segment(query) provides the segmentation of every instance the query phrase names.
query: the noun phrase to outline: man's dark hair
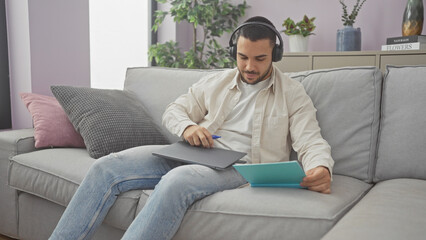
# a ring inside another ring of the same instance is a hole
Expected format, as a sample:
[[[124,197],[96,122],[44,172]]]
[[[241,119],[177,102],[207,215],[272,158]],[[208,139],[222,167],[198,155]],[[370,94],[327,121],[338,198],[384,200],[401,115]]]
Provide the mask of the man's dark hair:
[[[276,33],[272,30],[265,26],[252,24],[254,25],[248,25],[241,28],[237,36],[236,41],[241,36],[250,40],[251,41],[255,41],[263,39],[270,39],[271,43],[271,46],[274,46],[276,42]],[[255,22],[260,22],[268,24],[275,28],[271,21],[264,17],[258,16],[247,19],[244,23]]]

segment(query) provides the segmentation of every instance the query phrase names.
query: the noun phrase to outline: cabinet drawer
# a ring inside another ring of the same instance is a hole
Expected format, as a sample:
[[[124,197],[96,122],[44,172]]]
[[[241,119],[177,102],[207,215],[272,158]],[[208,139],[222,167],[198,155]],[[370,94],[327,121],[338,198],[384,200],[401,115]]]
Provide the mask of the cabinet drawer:
[[[335,68],[339,67],[354,66],[375,66],[376,64],[376,56],[372,55],[368,56],[314,56],[313,59],[313,69]]]
[[[421,54],[417,55],[412,54],[410,55],[385,55],[381,57],[380,66],[380,70],[381,68],[383,72],[386,71],[386,65],[426,65],[426,56],[425,54],[419,55]]]
[[[284,56],[282,60],[274,64],[283,72],[297,72],[302,71],[311,70],[310,61],[310,60],[309,56]]]

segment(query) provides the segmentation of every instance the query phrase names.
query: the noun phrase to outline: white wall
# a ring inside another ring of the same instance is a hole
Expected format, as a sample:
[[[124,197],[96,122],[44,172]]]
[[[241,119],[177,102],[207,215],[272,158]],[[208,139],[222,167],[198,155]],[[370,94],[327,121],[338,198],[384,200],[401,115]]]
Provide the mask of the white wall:
[[[148,13],[149,5],[147,0],[128,0],[124,1],[108,0],[90,0],[90,48],[91,86],[95,88],[101,88],[122,89],[124,83],[126,68],[131,67],[148,66],[148,60],[147,56],[148,48],[148,22],[150,17]]]
[[[10,89],[11,99],[12,128],[23,128],[30,127],[32,123],[30,115],[25,107],[22,103],[19,96],[19,92],[31,92],[31,72],[30,49],[29,27],[28,12],[28,5],[27,0],[6,0],[6,10],[8,34],[9,56]]]

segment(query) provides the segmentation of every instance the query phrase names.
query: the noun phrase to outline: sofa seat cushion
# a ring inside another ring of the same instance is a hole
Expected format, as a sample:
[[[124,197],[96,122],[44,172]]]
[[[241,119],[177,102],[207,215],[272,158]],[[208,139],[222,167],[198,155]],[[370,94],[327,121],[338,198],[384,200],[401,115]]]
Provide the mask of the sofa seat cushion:
[[[95,160],[89,156],[88,152],[84,149],[68,148],[57,148],[53,149],[47,149],[19,155],[12,158],[9,167],[9,185],[15,189],[35,195],[63,206],[67,206],[82,180]],[[109,225],[124,230],[128,227],[142,207],[145,203],[148,197],[147,191],[138,190],[121,193],[115,203],[110,210],[104,221]]]
[[[337,240],[344,239],[348,240],[369,239],[380,239],[393,240],[408,239],[412,240],[421,239],[425,239],[426,233],[426,204],[426,181],[415,179],[393,179],[376,184],[371,190],[351,211],[350,210],[322,240]]]
[[[46,149],[24,154],[17,155],[12,158],[9,168],[9,185],[19,190],[31,193],[64,206],[68,204],[72,196],[88,170],[95,160],[87,154],[86,149],[59,148],[55,149]]]
[[[322,236],[370,189],[371,185],[357,179],[345,176],[335,175],[332,184],[332,194],[324,194],[302,189],[278,188],[257,188],[245,187],[217,193],[196,202],[188,211],[174,239],[207,239],[211,240],[216,239],[285,239],[302,239],[306,240],[317,239]]]

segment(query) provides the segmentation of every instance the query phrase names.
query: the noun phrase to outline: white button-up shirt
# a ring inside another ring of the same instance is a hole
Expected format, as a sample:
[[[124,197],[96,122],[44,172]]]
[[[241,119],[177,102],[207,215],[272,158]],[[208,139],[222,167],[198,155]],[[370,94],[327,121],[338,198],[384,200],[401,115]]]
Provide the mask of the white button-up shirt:
[[[306,171],[319,166],[327,167],[331,173],[334,162],[331,156],[331,150],[329,144],[321,137],[320,128],[316,119],[316,111],[311,100],[300,83],[288,77],[274,67],[269,85],[258,93],[252,118],[251,156],[249,158],[252,163],[261,163],[289,161],[291,146],[298,153],[298,157]],[[187,93],[181,96],[174,102],[169,105],[163,115],[163,125],[172,133],[181,137],[185,129],[191,125],[199,125],[206,128],[210,133],[215,134],[223,124],[228,115],[238,103],[241,93],[237,86],[237,82],[239,78],[239,73],[237,69],[232,69],[206,76],[192,86]]]

